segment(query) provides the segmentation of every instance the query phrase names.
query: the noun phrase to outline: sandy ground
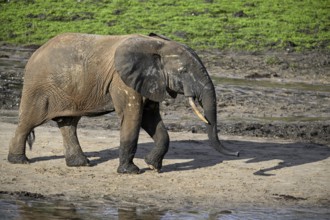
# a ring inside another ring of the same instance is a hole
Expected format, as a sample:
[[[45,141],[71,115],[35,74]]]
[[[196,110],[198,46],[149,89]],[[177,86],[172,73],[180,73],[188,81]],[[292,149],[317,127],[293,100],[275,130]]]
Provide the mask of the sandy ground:
[[[330,146],[273,139],[236,136],[220,136],[226,146],[242,153],[240,158],[223,157],[207,145],[206,135],[187,132],[170,132],[171,142],[170,149],[164,161],[164,165],[161,173],[157,173],[148,169],[142,158],[153,146],[152,141],[143,130],[140,135],[138,151],[134,162],[144,171],[140,175],[121,175],[116,173],[118,157],[119,131],[115,130],[79,128],[79,135],[82,148],[94,166],[73,168],[65,165],[63,154],[62,139],[58,128],[49,123],[36,129],[36,141],[32,151],[28,150],[26,155],[32,160],[30,165],[16,165],[8,163],[6,158],[10,139],[16,126],[12,123],[0,122],[0,129],[0,189],[2,193],[23,191],[41,194],[47,197],[59,197],[63,199],[96,199],[103,198],[110,199],[119,203],[141,204],[163,208],[194,207],[206,207],[210,208],[244,205],[248,206],[259,205],[270,207],[287,206],[325,206],[330,205],[330,171]]]

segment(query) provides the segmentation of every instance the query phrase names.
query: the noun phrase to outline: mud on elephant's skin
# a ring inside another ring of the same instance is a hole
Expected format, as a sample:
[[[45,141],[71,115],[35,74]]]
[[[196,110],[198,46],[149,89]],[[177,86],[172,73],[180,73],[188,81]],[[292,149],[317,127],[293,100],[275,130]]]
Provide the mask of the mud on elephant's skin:
[[[153,139],[156,145],[145,158],[145,162],[154,170],[159,171],[162,167],[162,161],[169,148],[169,137],[159,112],[159,104],[168,94],[174,98],[180,93],[187,97],[195,112],[206,124],[210,145],[223,154],[228,155],[238,156],[238,152],[233,152],[226,148],[220,143],[217,133],[216,100],[215,89],[206,69],[197,55],[191,48],[160,35],[152,34],[148,36],[140,35],[106,36],[70,33],[56,36],[41,47],[31,56],[25,68],[24,84],[20,106],[19,121],[15,134],[10,143],[8,161],[12,163],[29,163],[25,151],[27,142],[32,146],[34,135],[33,129],[49,120],[56,121],[63,137],[66,165],[71,166],[80,166],[89,165],[89,161],[81,149],[76,131],[79,120],[83,116],[94,116],[116,111],[121,121],[119,156],[119,166],[117,170],[120,173],[139,173],[139,168],[132,162],[136,152],[139,132],[141,126]],[[203,107],[205,117],[196,109],[195,100]]]

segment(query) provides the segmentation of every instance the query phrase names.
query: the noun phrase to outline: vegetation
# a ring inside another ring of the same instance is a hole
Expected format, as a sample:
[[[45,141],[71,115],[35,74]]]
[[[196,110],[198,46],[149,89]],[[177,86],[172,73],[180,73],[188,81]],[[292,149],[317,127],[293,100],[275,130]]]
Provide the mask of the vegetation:
[[[328,0],[274,0],[270,1],[260,0],[62,0],[10,0],[0,2],[0,41],[17,44],[42,44],[55,35],[65,32],[76,32],[111,35],[137,33],[146,34],[153,32],[165,35],[173,39],[187,44],[196,49],[215,48],[233,50],[247,50],[251,51],[273,49],[292,49],[300,51],[316,49],[330,50],[330,5]]]

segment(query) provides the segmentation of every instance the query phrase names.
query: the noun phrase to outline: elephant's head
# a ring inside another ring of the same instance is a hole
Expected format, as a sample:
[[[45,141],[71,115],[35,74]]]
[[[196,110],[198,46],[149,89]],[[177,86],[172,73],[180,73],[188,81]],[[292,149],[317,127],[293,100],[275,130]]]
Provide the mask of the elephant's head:
[[[216,96],[214,86],[205,67],[197,55],[191,48],[156,34],[150,34],[149,37],[137,35],[124,41],[117,49],[115,55],[115,66],[123,81],[128,85],[144,96],[154,101],[159,102],[165,99],[167,93],[173,97],[180,93],[187,97],[195,112],[202,120],[206,122],[208,136],[211,144],[216,150],[224,154],[238,156],[239,152],[233,152],[225,148],[220,142],[217,133],[217,123]],[[193,100],[197,100],[203,108],[205,117],[198,111]]]

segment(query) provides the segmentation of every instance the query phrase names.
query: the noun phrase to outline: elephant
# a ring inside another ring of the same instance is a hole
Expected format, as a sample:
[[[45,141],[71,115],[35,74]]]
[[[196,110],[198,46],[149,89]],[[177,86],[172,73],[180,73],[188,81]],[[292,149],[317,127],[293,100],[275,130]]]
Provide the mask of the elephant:
[[[239,156],[239,153],[226,148],[220,143],[217,132],[216,95],[213,83],[204,65],[194,50],[187,46],[172,40],[162,35],[152,33],[148,35],[135,34],[123,35],[99,35],[76,33],[65,33],[54,37],[39,48],[32,54],[25,67],[22,94],[19,110],[19,119],[17,127],[9,147],[8,160],[11,163],[25,164],[30,162],[26,155],[26,141],[31,148],[35,138],[34,128],[50,120],[55,121],[60,129],[63,139],[65,161],[67,166],[87,166],[91,163],[82,151],[77,135],[77,126],[81,116],[98,116],[112,112],[116,112],[120,121],[120,136],[118,173],[136,174],[141,171],[133,162],[137,147],[140,128],[144,129],[156,144],[144,158],[147,165],[152,169],[159,172],[162,167],[162,161],[169,148],[169,135],[161,117],[159,105],[167,96],[174,98],[179,94],[184,95],[189,101],[194,111],[206,124],[209,142],[212,147],[224,155]],[[204,116],[198,109],[195,102],[203,108]]]

